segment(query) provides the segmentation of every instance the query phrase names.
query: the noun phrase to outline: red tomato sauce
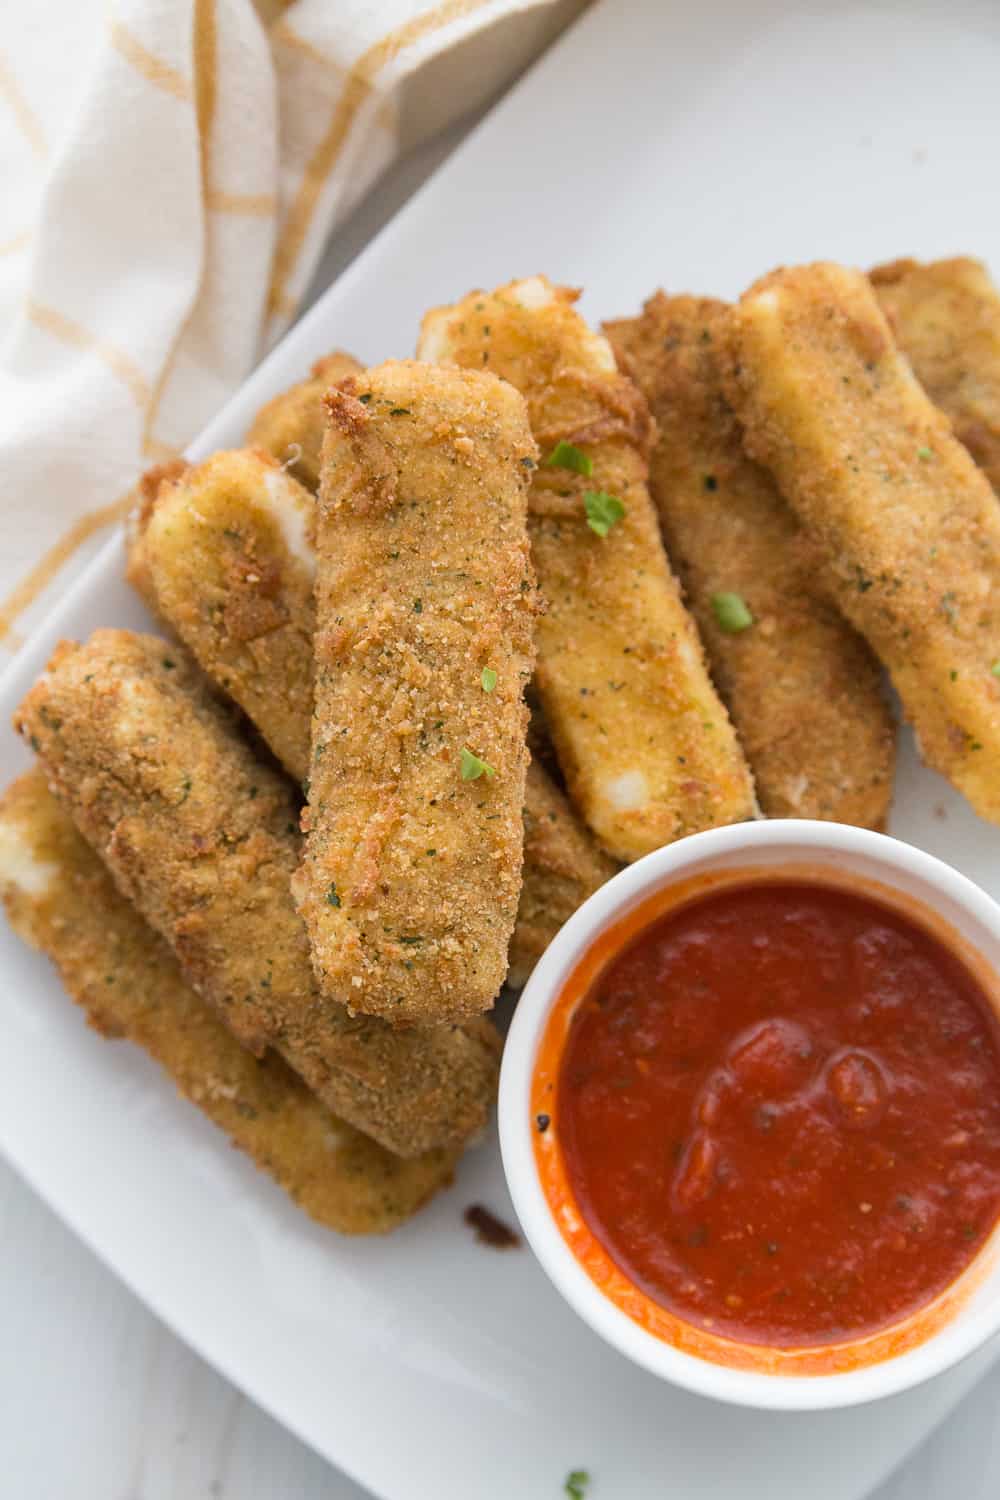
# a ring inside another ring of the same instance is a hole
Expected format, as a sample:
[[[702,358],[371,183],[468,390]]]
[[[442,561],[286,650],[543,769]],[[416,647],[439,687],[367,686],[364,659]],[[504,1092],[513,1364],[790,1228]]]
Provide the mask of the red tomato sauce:
[[[718,1337],[783,1348],[833,1343],[869,1335],[924,1306],[955,1279],[975,1256],[1000,1215],[1000,1030],[983,986],[955,952],[899,911],[863,895],[816,884],[759,882],[724,887],[671,910],[640,932],[600,973],[573,1014],[559,1066],[553,1121],[572,1195],[589,1229],[624,1274],[659,1306]]]

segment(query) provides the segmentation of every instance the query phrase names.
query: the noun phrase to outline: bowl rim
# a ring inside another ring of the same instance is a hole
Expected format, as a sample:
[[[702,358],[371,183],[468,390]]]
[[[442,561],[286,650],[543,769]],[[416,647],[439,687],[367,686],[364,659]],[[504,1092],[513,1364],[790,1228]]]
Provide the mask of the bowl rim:
[[[877,865],[887,887],[898,886],[900,874],[925,885],[1000,940],[1000,905],[970,879],[934,855],[888,835],[850,825],[812,820],[772,819],[700,831],[653,852],[621,870],[588,898],[563,926],[540,959],[519,998],[504,1050],[499,1088],[498,1119],[502,1162],[513,1204],[529,1244],[553,1285],[590,1328],[626,1357],[657,1376],[693,1393],[756,1409],[817,1411],[843,1408],[899,1394],[951,1368],[981,1347],[1000,1327],[1000,1295],[974,1316],[962,1317],[962,1303],[920,1343],[895,1356],[846,1371],[800,1374],[742,1369],[715,1363],[667,1343],[637,1324],[593,1282],[561,1234],[540,1181],[535,1160],[531,1089],[538,1047],[552,1009],[569,974],[598,937],[633,906],[705,862],[787,847],[797,863],[815,861],[818,867],[835,856],[859,857]],[[978,1265],[1000,1235],[1000,1223],[961,1275]],[[1000,1261],[996,1259],[981,1281],[984,1286],[1000,1282]],[[833,866],[843,884],[844,866]]]

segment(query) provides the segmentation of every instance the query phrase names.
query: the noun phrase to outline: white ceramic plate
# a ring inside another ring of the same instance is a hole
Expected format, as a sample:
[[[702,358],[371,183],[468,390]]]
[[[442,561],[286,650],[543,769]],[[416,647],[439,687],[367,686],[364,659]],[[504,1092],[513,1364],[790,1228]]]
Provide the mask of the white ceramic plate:
[[[107,1045],[88,1032],[49,971],[0,925],[3,1043],[0,1049],[0,1144],[13,1163],[92,1248],[187,1341],[308,1442],[387,1500],[551,1500],[575,1466],[593,1471],[592,1500],[672,1495],[678,1500],[856,1500],[932,1427],[985,1368],[986,1354],[945,1378],[879,1406],[823,1416],[760,1416],[677,1393],[624,1362],[581,1326],[524,1250],[500,1255],[475,1245],[460,1216],[473,1200],[510,1215],[494,1141],[466,1160],[455,1189],[386,1243],[348,1243],[313,1226],[186,1104],[137,1050]],[[657,285],[729,296],[777,262],[827,256],[863,265],[901,254],[979,253],[1000,272],[1000,203],[994,188],[1000,127],[1000,16],[990,0],[886,0],[822,5],[764,0],[605,0],[551,52],[301,323],[194,448],[195,456],[238,442],[253,409],[335,344],[371,360],[411,352],[421,309],[469,289],[540,270],[587,288],[583,309],[594,318],[628,313]],[[1000,897],[1000,833],[975,819],[906,749],[892,831],[948,859]],[[59,635],[84,635],[97,625],[145,623],[122,580],[118,543],[98,558],[0,684],[4,723]],[[6,781],[26,760],[7,730],[0,737],[0,773]]]

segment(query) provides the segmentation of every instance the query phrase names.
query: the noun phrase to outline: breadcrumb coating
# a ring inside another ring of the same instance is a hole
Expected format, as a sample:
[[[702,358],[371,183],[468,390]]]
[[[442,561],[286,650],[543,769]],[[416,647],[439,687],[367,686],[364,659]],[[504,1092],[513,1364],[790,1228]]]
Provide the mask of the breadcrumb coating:
[[[322,447],[325,430],[324,396],[330,387],[360,372],[363,368],[353,356],[342,351],[336,351],[314,363],[310,377],[276,396],[257,412],[248,434],[247,445],[266,451],[299,482],[315,494],[319,487]]]
[[[306,778],[312,700],[316,505],[314,497],[265,454],[249,450],[219,452],[201,464],[165,478],[154,488],[130,526],[127,578],[138,586],[148,606],[176,632],[208,675],[253,721],[276,756],[300,782]]]
[[[143,1048],[169,1075],[182,1095],[192,1102],[317,1222],[346,1235],[386,1233],[404,1222],[451,1179],[457,1152],[437,1149],[407,1160],[395,1156],[326,1108],[279,1056],[270,1051],[258,1059],[242,1046],[185,981],[171,951],[116,888],[110,876],[46,786],[42,772],[36,768],[15,781],[0,800],[0,889],[12,926],[25,941],[51,958],[71,998],[83,1008],[91,1025],[106,1038],[125,1038]]]
[[[524,873],[517,923],[510,943],[507,983],[514,988],[521,988],[557,931],[594,891],[615,873],[619,866],[598,847],[588,829],[578,821],[566,796],[534,759],[528,767],[524,813]]]
[[[738,412],[750,456],[767,465],[819,551],[843,614],[864,634],[892,677],[926,763],[945,774],[984,818],[1000,822],[1000,507],[986,477],[955,437],[947,417],[933,405],[899,352],[867,277],[832,263],[778,270],[749,289],[734,314],[730,399]]]
[[[901,260],[876,267],[869,276],[897,342],[932,401],[950,417],[955,433],[1000,493],[1000,293],[982,262],[962,257],[921,264],[913,260]]]
[[[424,359],[495,371],[523,392],[541,457],[529,496],[529,528],[533,558],[546,608],[537,627],[538,659],[536,683],[571,797],[608,853],[629,861],[690,832],[755,816],[752,780],[731,723],[709,677],[700,640],[669,568],[647,484],[647,459],[653,431],[646,403],[631,381],[617,371],[611,348],[572,308],[577,294],[538,276],[488,292],[474,292],[452,306],[435,309],[424,318],[418,352]]]
[[[671,558],[700,631],[716,686],[729,710],[752,770],[761,807],[766,816],[824,819],[883,829],[891,800],[896,731],[881,689],[880,666],[865,642],[817,587],[815,562],[798,523],[768,473],[745,455],[738,423],[722,389],[723,356],[731,309],[715,300],[657,293],[645,303],[641,316],[604,325],[620,366],[634,379],[649,403],[659,433],[651,458],[650,484]],[[722,627],[713,600],[735,593],[747,606],[753,623],[735,632]]]
[[[489,374],[447,371],[414,362],[390,362],[357,377],[352,389],[330,391],[317,529],[316,672],[304,863],[294,885],[321,987],[356,1010],[404,1023],[442,1021],[478,1013],[491,1006],[503,982],[521,885],[527,711],[523,692],[533,667],[534,582],[528,552],[525,490],[534,449],[523,401],[514,389]]]
[[[185,484],[163,484],[142,521],[134,528],[129,555],[129,577],[139,569],[151,580],[146,603],[194,652],[207,675],[243,709],[294,779],[303,783],[308,775],[315,606],[312,584],[314,562],[307,567],[289,542],[288,528],[276,524],[270,502],[261,503],[260,461],[255,455],[219,455],[189,474]],[[545,733],[532,734],[528,731],[532,757],[525,784],[523,884],[508,956],[507,983],[519,988],[564,921],[618,867],[599,847],[547,770],[554,758]],[[248,642],[232,622],[256,617],[262,590],[279,623],[264,636]],[[217,483],[221,468],[227,471],[227,483]]]
[[[296,799],[286,779],[256,759],[181,648],[122,630],[100,630],[84,646],[63,643],[17,713],[16,726],[38,753],[50,785],[124,893],[174,949],[187,982],[216,1009],[235,1036],[256,1052],[275,1046],[331,1109],[399,1155],[414,1156],[435,1146],[456,1146],[483,1128],[496,1090],[498,1039],[490,1024],[397,1030],[373,1018],[352,1018],[343,1006],[319,996],[310,961],[307,936],[291,897],[291,880],[300,858]]]

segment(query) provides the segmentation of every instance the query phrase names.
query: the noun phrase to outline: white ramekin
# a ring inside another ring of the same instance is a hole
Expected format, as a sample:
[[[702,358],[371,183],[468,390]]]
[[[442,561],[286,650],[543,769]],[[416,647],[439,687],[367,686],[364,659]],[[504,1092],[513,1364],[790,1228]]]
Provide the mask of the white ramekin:
[[[698,1357],[659,1339],[626,1314],[599,1289],[575,1257],[550,1210],[536,1167],[530,1093],[538,1049],[552,1007],[577,964],[601,933],[654,893],[689,877],[745,867],[775,873],[804,867],[844,885],[872,883],[899,895],[912,911],[917,906],[949,927],[982,969],[1000,975],[1000,907],[976,885],[938,859],[890,837],[844,825],[810,821],[776,820],[746,823],[693,835],[655,852],[623,870],[597,892],[568,921],[542,957],[520,998],[504,1052],[499,1099],[499,1126],[504,1167],[516,1211],[531,1246],[554,1285],[589,1326],[622,1353],[660,1377],[705,1396],[759,1408],[817,1410],[853,1405],[898,1393],[948,1369],[977,1349],[1000,1327],[1000,1231],[995,1231],[947,1295],[939,1326],[920,1343],[881,1361],[834,1373],[793,1374],[734,1368]],[[997,985],[990,988],[998,1012]]]

